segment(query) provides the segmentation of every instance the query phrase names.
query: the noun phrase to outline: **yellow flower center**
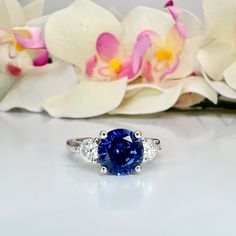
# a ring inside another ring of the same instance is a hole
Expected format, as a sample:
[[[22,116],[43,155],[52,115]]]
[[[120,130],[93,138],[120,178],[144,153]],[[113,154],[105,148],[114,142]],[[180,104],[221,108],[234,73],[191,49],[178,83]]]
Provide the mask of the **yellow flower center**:
[[[111,60],[110,60],[108,64],[110,65],[108,66],[116,72],[116,73],[120,73],[122,70],[122,66],[120,61],[118,60],[120,59],[113,59]]]
[[[156,51],[155,55],[158,60],[163,61],[170,61],[172,59],[173,55],[173,53],[171,51],[163,49],[160,49]]]
[[[24,51],[25,49],[21,46],[19,42],[16,42],[15,47],[18,52]]]

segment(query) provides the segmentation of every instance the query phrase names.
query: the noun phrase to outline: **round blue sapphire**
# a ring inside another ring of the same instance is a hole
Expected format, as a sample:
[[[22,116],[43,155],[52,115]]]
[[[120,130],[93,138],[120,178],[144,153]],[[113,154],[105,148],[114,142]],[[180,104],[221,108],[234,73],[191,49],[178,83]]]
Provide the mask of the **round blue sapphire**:
[[[126,175],[131,174],[135,172],[135,167],[141,164],[143,160],[143,156],[144,150],[142,140],[141,138],[136,138],[134,132],[128,130],[122,129],[118,129],[109,132],[106,139],[102,139],[99,145],[98,149],[99,161],[102,166],[106,167],[108,172],[115,175]]]

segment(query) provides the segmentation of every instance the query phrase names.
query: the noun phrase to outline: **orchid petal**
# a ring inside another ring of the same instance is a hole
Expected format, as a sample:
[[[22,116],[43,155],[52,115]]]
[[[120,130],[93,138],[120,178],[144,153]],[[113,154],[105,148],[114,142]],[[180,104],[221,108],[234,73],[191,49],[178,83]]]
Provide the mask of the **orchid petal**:
[[[178,27],[181,33],[182,31],[182,35],[186,38],[197,36],[203,34],[203,26],[201,20],[196,16],[192,13],[184,9],[179,9],[177,15],[173,15],[173,13],[171,13],[171,8],[167,7],[164,11],[165,12],[170,12],[172,16],[175,20],[176,25],[177,23],[177,29]],[[174,8],[176,8],[175,6]]]
[[[177,101],[179,97],[181,92],[182,86],[176,86],[176,87],[164,90],[164,91],[156,86],[152,86],[144,84],[136,88],[131,86],[131,89],[128,89],[126,96],[120,106],[115,110],[110,113],[113,114],[123,114],[132,115],[151,114],[168,110],[169,109],[174,106]]]
[[[26,22],[24,14],[22,8],[17,0],[0,0],[0,28],[10,29],[10,28],[22,25],[24,25]]]
[[[123,17],[122,14],[115,6],[111,5],[112,6],[108,6],[110,7],[108,8],[111,13],[119,20],[121,21]]]
[[[198,63],[197,58],[196,56],[199,50],[200,45],[202,44],[203,38],[202,36],[197,36],[195,37],[189,38],[185,40],[185,42],[183,50],[179,57],[180,62],[178,67],[174,73],[167,76],[166,78],[171,79],[185,78],[197,70],[198,70]]]
[[[155,38],[155,41],[158,36],[159,35],[155,32],[151,30],[145,30],[143,31],[138,35],[137,40],[138,41],[142,40],[144,37],[148,36],[151,38],[149,39]]]
[[[184,85],[182,90],[182,94],[186,94],[191,93],[200,95],[202,97],[206,98],[215,104],[217,104],[218,99],[216,91],[207,83],[203,77],[197,76],[190,76],[183,81]],[[197,101],[201,100],[195,96],[195,97],[192,98],[196,98],[196,101],[192,100],[192,102],[193,102],[191,106],[197,104]],[[188,106],[184,105],[183,101],[181,105],[179,102],[179,108],[180,106],[185,107],[183,106],[187,107]],[[189,106],[189,102],[188,100],[188,104]]]
[[[98,36],[104,32],[109,32],[119,39],[121,35],[122,31],[120,23],[110,12],[88,0],[77,0],[70,6],[51,15],[45,27],[45,36],[48,49],[52,55],[79,67],[81,70],[84,69],[89,58],[97,52],[95,47]]]
[[[203,72],[203,75],[206,80],[215,91],[216,91],[221,95],[225,97],[230,99],[234,99],[235,101],[236,97],[236,91],[234,90],[224,82],[222,81],[213,81],[208,77],[206,73]]]
[[[33,67],[32,58],[30,54],[29,55],[28,51],[25,50],[21,52],[16,54],[16,56],[13,60],[9,61],[15,66],[21,69],[23,75],[27,73],[28,72],[32,73],[33,72],[29,72],[35,67]]]
[[[234,0],[213,0],[215,1],[209,0],[204,0],[203,2],[203,6],[205,19],[206,29],[206,33],[207,39],[210,38],[210,39],[215,38],[221,41],[231,44],[235,44],[235,28],[236,16],[235,12],[236,6],[236,1]]]
[[[27,26],[32,27],[39,27],[44,28],[46,23],[47,23],[48,19],[49,19],[50,15],[44,15],[46,16],[39,17],[28,22],[27,21]]]
[[[150,83],[146,84],[142,83],[142,84],[129,85],[127,91],[125,99],[122,103],[116,110],[111,112],[113,114],[125,114],[132,115],[145,114],[149,114],[164,111],[174,106],[183,107],[194,105],[202,101],[205,97],[212,101],[212,102],[217,103],[217,93],[208,84],[205,80],[201,77],[192,76],[185,79],[179,80],[167,80],[162,83],[158,86]],[[183,98],[183,94],[189,94],[191,93],[195,94],[190,97]]]
[[[33,65],[37,67],[46,66],[44,65],[48,64],[49,59],[49,55],[47,50],[45,49],[41,49],[37,50],[34,50],[33,53],[34,54],[33,59]]]
[[[8,74],[4,73],[0,73],[0,100],[5,96],[10,89],[14,83],[14,78],[12,77]]]
[[[163,73],[160,77],[160,81],[161,81],[169,75],[173,74],[177,69],[179,65],[180,61],[179,58],[177,58],[173,65],[165,71]]]
[[[130,94],[128,95],[133,94],[140,90],[148,88],[146,89],[152,89],[156,90],[160,92],[165,92],[166,88],[164,88],[161,86],[157,84],[149,83],[133,83],[129,84],[127,88],[127,92]]]
[[[232,88],[236,90],[236,61],[234,61],[224,72],[224,77],[227,84]]]
[[[169,6],[171,7],[167,7],[167,8],[171,14],[174,20],[177,21],[178,21],[178,18],[182,12],[182,9],[179,8],[174,6]]]
[[[63,91],[72,87],[78,81],[76,72],[71,65],[61,62],[57,62],[49,65],[42,68],[35,68],[33,73],[29,73],[22,78],[17,80],[12,88],[9,92],[4,98],[0,104],[0,110],[5,111],[9,110],[16,107],[26,109],[30,111],[37,112],[42,111],[42,107],[43,103],[48,97],[53,96]]]
[[[22,72],[22,69],[13,65],[9,63],[9,64],[6,65],[6,68],[9,74],[13,76],[20,76]]]
[[[6,30],[0,28],[0,45],[8,43],[12,41],[12,37],[11,33]]]
[[[176,28],[177,28],[179,33],[185,38],[187,38],[189,34],[188,35],[188,31],[185,25],[179,22],[176,23]]]
[[[20,75],[24,74],[32,69],[33,65],[32,64],[32,59],[29,53],[25,50],[19,53],[17,53],[15,48],[14,45],[5,44],[0,46],[0,70],[3,72],[13,72],[13,74],[17,75],[14,70],[16,69],[16,73],[18,69],[20,71],[22,72],[18,74]],[[9,68],[9,64],[11,67],[13,68]]]
[[[186,94],[182,94],[175,105],[176,108],[189,108],[195,105],[199,104],[205,100],[205,97],[202,96],[198,94],[194,93],[184,93]]]
[[[11,43],[7,45],[8,47],[8,55],[9,59],[15,59],[16,58],[18,53],[16,49],[14,44]]]
[[[126,43],[131,43],[135,44],[138,35],[142,32],[147,30],[156,32],[159,36],[165,37],[175,22],[174,21],[172,17],[168,13],[150,8],[146,7],[138,7],[133,10],[126,16],[122,22],[122,25],[124,29],[124,33],[123,42]]]
[[[115,36],[110,33],[103,33],[98,37],[96,45],[98,55],[105,61],[108,62],[113,59],[117,57],[120,49],[120,44],[118,40]]]
[[[179,15],[180,15],[182,11],[181,9],[174,6],[170,6],[169,8],[168,6],[168,9],[171,14],[173,18],[176,23],[176,27],[178,31],[182,36],[182,37],[187,38],[188,34],[188,31],[185,25],[182,23],[178,21]]]
[[[84,81],[79,84],[71,89],[56,96],[51,98],[47,99],[44,105],[45,110],[52,116],[55,117],[81,118],[93,117],[101,115],[111,111],[118,107],[123,99],[126,89],[127,79],[120,79],[115,81],[109,82],[98,82]]]
[[[143,73],[146,80],[151,82],[152,80],[153,82],[152,69],[152,65],[150,61],[147,61],[145,64]]]
[[[42,28],[38,27],[26,27],[22,28],[15,28],[13,31],[15,37],[20,44],[23,48],[32,49],[45,49],[46,46],[42,37]]]
[[[182,35],[181,35],[176,27],[177,26],[175,26],[171,28],[167,35],[166,43],[166,47],[172,52],[174,52],[174,54],[178,55],[182,53],[184,46],[185,40]]]
[[[95,66],[96,68],[97,62],[97,56],[95,55],[91,57],[88,61],[86,65],[86,73],[90,78],[93,74]]]
[[[113,79],[111,78],[115,76],[115,72],[113,72],[110,68],[106,66],[107,67],[103,67],[99,69],[99,74],[106,77],[109,77],[109,79]]]
[[[151,41],[149,36],[147,35],[143,35],[142,37],[140,36],[139,35],[138,40],[135,46],[135,47],[132,59],[133,59],[133,63],[132,67],[134,75],[136,75],[140,70],[142,66],[144,57],[146,53],[148,48],[151,47]]]
[[[23,6],[23,11],[27,22],[39,17],[41,17],[43,14],[45,0],[34,0],[34,1],[30,3],[24,7]]]
[[[203,33],[203,26],[201,20],[190,12],[184,9],[182,9],[181,13],[178,17],[178,19],[177,26],[181,32],[182,30],[182,32],[184,36],[189,38],[202,35]]]
[[[169,7],[174,6],[174,4],[173,0],[169,0],[165,5],[164,7],[168,8]]]
[[[11,59],[9,57],[9,45],[7,44],[3,44],[5,45],[0,45],[0,73],[5,72],[4,70],[5,66],[9,63]]]
[[[232,63],[236,56],[236,52],[234,48],[228,44],[223,43],[218,41],[213,41],[208,44],[201,49],[198,53],[198,58],[201,65],[203,69],[212,79],[217,80],[222,80],[223,78],[223,73],[226,68]]]
[[[128,77],[130,79],[134,79],[134,74],[132,68],[132,61],[131,59],[127,59],[126,61],[122,63],[122,71],[118,74],[119,76],[119,78]]]

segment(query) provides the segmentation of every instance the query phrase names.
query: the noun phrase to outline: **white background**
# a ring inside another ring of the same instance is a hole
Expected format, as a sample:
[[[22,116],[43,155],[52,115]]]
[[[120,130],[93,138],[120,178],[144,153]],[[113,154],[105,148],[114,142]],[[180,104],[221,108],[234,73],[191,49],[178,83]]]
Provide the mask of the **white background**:
[[[115,0],[94,0],[94,3],[95,2],[102,5],[109,9],[112,5],[113,6],[123,15],[127,14],[132,8],[136,6],[141,5],[149,6],[159,8],[163,7],[167,0]],[[200,17],[202,17],[202,0],[176,0],[176,5],[190,10],[194,13]],[[46,0],[46,13],[50,13],[56,10],[67,6],[75,0]],[[24,4],[31,2],[31,0],[20,0],[21,3]]]
[[[14,112],[0,114],[0,236],[158,236],[236,236],[236,183],[236,122],[235,113],[205,112],[192,112],[164,113],[160,115],[141,117],[102,117],[88,120],[52,119],[46,115]],[[67,138],[72,137],[97,136],[99,130],[109,130],[121,127],[133,130],[140,129],[146,137],[160,137],[163,149],[159,160],[146,164],[141,174],[122,177],[112,176],[100,176],[98,167],[87,165],[81,160],[77,160],[68,155],[65,148],[65,142]]]

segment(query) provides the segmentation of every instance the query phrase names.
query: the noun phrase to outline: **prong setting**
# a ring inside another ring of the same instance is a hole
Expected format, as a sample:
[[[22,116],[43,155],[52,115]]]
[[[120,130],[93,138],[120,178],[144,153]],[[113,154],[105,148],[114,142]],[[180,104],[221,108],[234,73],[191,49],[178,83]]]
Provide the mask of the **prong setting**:
[[[105,131],[101,131],[99,135],[101,139],[106,139],[107,137],[107,132]]]
[[[141,139],[142,137],[142,132],[138,130],[136,131],[135,132],[135,136],[137,139]]]
[[[158,139],[156,139],[155,142],[156,145],[160,145],[160,140]]]
[[[135,167],[135,171],[136,173],[140,173],[142,170],[141,166],[139,165]]]
[[[100,172],[102,173],[100,174],[106,175],[108,172],[106,167],[104,166],[102,166]]]
[[[98,159],[94,160],[93,159],[92,164],[96,165],[99,164],[98,160],[96,160]]]

